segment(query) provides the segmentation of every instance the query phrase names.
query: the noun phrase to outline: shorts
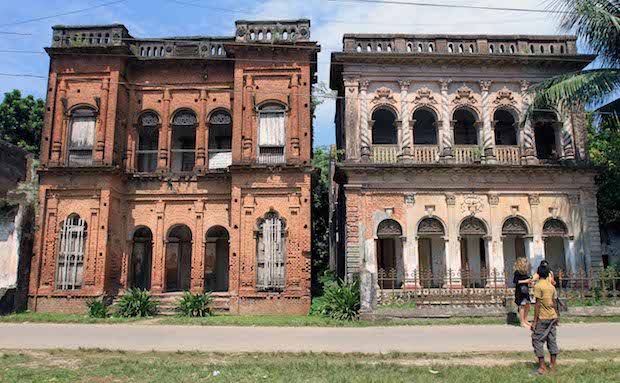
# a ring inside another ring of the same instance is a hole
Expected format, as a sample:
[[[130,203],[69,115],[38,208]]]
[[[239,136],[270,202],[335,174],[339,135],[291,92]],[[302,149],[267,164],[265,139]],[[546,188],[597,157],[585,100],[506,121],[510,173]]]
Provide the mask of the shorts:
[[[557,319],[550,320],[538,320],[537,324],[532,334],[532,343],[536,356],[540,358],[544,357],[544,344],[547,343],[547,347],[551,355],[557,355],[559,351],[556,340]]]
[[[522,299],[519,303],[518,305],[521,306],[523,306],[527,304],[531,304],[532,303],[530,299],[528,298],[522,298]]]

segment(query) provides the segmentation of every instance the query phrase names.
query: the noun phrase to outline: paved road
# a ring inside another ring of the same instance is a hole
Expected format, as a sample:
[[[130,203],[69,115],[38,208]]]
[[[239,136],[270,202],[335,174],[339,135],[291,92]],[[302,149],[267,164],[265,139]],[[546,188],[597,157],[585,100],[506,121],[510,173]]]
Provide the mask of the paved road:
[[[282,328],[270,327],[220,327],[141,325],[6,324],[0,324],[0,349],[100,348],[133,351],[184,351],[257,352],[285,351],[296,352],[305,351],[322,352],[356,352],[373,353],[394,351],[407,352],[457,352],[480,351],[531,351],[530,331],[519,327],[503,325],[471,326],[421,326],[399,327],[341,328],[291,327]],[[598,323],[594,324],[562,324],[558,331],[558,342],[561,349],[620,349],[620,323]]]

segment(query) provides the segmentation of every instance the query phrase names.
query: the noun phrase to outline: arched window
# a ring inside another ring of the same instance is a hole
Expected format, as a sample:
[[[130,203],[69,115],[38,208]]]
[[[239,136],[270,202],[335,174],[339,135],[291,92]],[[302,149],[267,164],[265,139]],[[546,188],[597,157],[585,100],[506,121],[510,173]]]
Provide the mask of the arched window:
[[[72,214],[61,223],[58,249],[58,253],[56,265],[56,289],[61,290],[79,290],[83,286],[84,270],[84,262],[86,246],[87,232],[87,223],[76,214]]]
[[[535,111],[532,116],[534,129],[536,147],[537,157],[543,160],[555,160],[559,158],[558,142],[556,141],[557,118],[555,113],[551,111]]]
[[[471,216],[464,219],[459,228],[461,257],[462,279],[463,285],[470,287],[480,287],[484,285],[484,281],[486,277],[485,272],[487,264],[487,258],[486,249],[483,237],[487,234],[486,225],[478,218]]]
[[[551,218],[544,222],[543,229],[543,236],[553,236],[562,237],[568,235],[568,230],[566,224],[562,221],[555,218]]]
[[[271,211],[266,214],[264,218],[260,219],[257,226],[256,238],[257,254],[257,288],[261,290],[282,290],[285,286],[285,270],[286,258],[285,223],[276,212]]]
[[[286,128],[286,111],[283,105],[275,103],[264,104],[259,110],[258,155],[258,162],[265,164],[276,164],[285,162]]]
[[[397,145],[397,137],[396,116],[392,111],[386,108],[379,108],[373,112],[372,117],[373,122],[372,133],[372,144]]]
[[[377,238],[375,242],[377,258],[377,266],[379,270],[380,279],[379,284],[384,288],[391,286],[398,288],[402,285],[404,269],[402,230],[401,225],[396,221],[392,219],[385,219],[378,224],[377,231]],[[387,279],[381,278],[387,275]]]
[[[513,115],[510,111],[502,109],[498,109],[494,114],[495,128],[495,141],[496,145],[517,145],[517,129],[515,125],[515,119]]]
[[[451,43],[449,44],[448,45],[448,52],[450,53],[454,53],[454,47],[452,43]]]
[[[427,109],[419,109],[414,112],[413,118],[415,122],[413,134],[414,138],[414,144],[419,145],[437,145],[438,141],[437,136],[437,121],[435,113]]]
[[[476,126],[477,119],[475,115],[471,110],[464,108],[460,108],[454,112],[454,141],[456,145],[478,145],[478,132]]]
[[[186,290],[190,289],[191,275],[192,245],[192,234],[191,230],[187,225],[181,224],[177,224],[170,228],[166,237],[165,276],[165,286],[167,291]]]
[[[207,291],[223,292],[228,291],[229,285],[229,241],[230,237],[228,232],[223,226],[213,226],[206,232],[205,259],[205,283]]]
[[[209,169],[225,168],[231,165],[232,159],[232,119],[230,114],[226,111],[221,110],[212,114],[209,121],[209,144],[208,148],[209,162]]]
[[[446,233],[443,225],[438,219],[431,217],[426,218],[422,219],[418,225],[418,230],[417,235],[422,236],[437,235],[442,236]]]
[[[172,122],[171,163],[171,170],[175,172],[189,172],[193,170],[195,163],[196,133],[196,127],[198,122],[195,113],[190,110],[183,110],[175,113]]]
[[[146,112],[139,117],[138,137],[138,144],[137,155],[138,159],[137,168],[138,172],[154,172],[157,167],[157,160],[159,136],[159,118],[154,112]]]
[[[462,236],[466,235],[483,236],[487,234],[486,225],[479,219],[475,217],[471,216],[463,220],[460,226],[459,234]]]
[[[528,229],[526,224],[521,218],[517,217],[509,217],[504,223],[502,227],[502,235],[507,236],[511,235],[518,236],[524,236],[528,234]]]
[[[96,113],[94,109],[90,108],[80,108],[75,110],[71,113],[69,138],[68,147],[68,166],[91,166],[93,161],[93,152],[95,135],[96,117]]]

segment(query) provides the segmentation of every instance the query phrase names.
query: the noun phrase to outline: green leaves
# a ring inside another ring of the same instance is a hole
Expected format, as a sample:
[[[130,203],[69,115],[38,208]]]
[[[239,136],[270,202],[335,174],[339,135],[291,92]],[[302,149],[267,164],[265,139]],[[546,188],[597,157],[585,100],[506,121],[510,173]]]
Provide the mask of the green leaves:
[[[187,291],[183,293],[183,297],[178,302],[177,310],[181,316],[190,317],[205,317],[213,315],[211,308],[211,306],[213,299],[210,292],[202,294],[199,293],[195,294]]]
[[[40,99],[36,99],[32,96],[22,97],[20,90],[12,90],[14,91],[5,93],[5,97],[0,106],[0,139],[4,140],[38,155],[43,125],[44,111],[44,101]]]
[[[86,304],[88,311],[88,316],[91,318],[107,318],[109,313],[109,307],[106,300],[104,296],[100,297],[93,297],[87,300]]]
[[[141,290],[137,288],[130,288],[132,289],[125,290],[125,292],[119,299],[117,303],[118,314],[123,317],[144,317],[156,315],[159,304],[156,300],[153,299],[151,293],[146,290]]]
[[[333,281],[325,283],[323,296],[314,299],[310,313],[338,320],[347,321],[357,320],[361,306],[361,302],[359,281],[345,282],[340,278],[337,282]]]

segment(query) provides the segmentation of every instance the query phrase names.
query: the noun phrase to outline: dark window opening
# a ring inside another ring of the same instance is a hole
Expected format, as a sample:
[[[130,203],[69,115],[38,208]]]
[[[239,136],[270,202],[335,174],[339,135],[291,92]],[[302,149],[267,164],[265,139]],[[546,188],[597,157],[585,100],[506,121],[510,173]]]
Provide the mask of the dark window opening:
[[[478,145],[478,133],[476,125],[477,119],[473,112],[467,109],[459,109],[454,114],[454,141],[456,145]]]
[[[397,145],[397,136],[396,117],[393,112],[387,109],[377,109],[372,115],[372,119],[374,122],[372,129],[372,144]]]
[[[506,110],[501,109],[496,111],[494,115],[495,125],[495,141],[496,145],[517,145],[517,129],[515,125],[515,119],[512,113]]]
[[[414,113],[413,118],[415,120],[415,124],[413,133],[414,139],[414,144],[419,145],[437,145],[437,120],[434,112],[426,109],[419,109]]]

